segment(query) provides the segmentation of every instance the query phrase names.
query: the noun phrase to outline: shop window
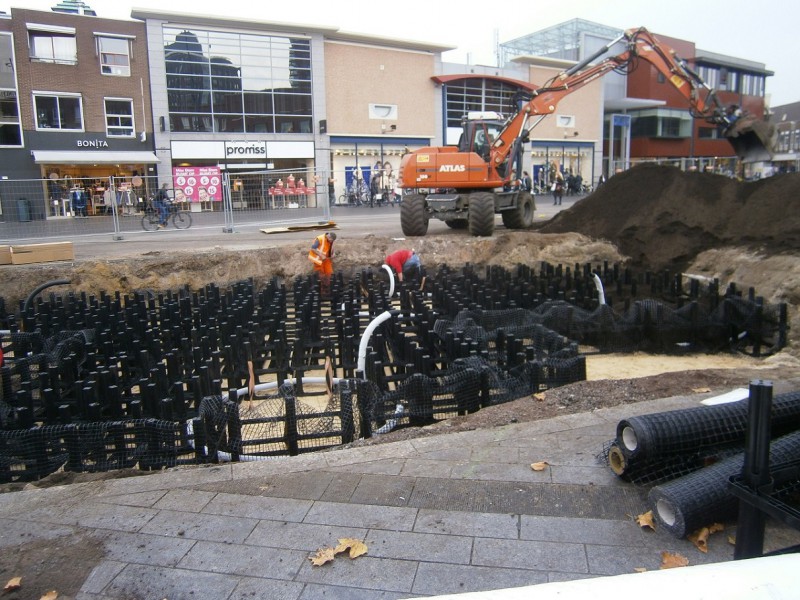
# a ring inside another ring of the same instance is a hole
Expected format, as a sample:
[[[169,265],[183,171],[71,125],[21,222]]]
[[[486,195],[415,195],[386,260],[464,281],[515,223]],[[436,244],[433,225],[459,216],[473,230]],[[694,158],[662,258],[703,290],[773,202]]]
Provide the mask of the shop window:
[[[97,50],[100,62],[101,73],[104,75],[119,76],[130,76],[131,72],[130,67],[130,40],[125,38],[97,36]]]
[[[29,27],[29,40],[30,56],[32,60],[62,64],[77,64],[77,49],[75,33],[69,28],[53,28],[53,31],[33,29]]]
[[[62,130],[83,130],[82,108],[82,101],[79,95],[34,94],[34,104],[36,116],[36,126],[37,130],[57,129]]]
[[[135,132],[134,127],[133,102],[131,99],[105,98],[106,132],[109,137],[133,137]]]

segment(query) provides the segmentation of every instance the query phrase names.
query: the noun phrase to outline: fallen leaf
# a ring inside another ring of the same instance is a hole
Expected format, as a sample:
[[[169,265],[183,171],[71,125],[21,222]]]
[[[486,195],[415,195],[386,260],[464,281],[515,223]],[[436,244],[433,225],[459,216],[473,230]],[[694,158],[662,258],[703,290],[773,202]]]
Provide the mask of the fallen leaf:
[[[333,561],[335,557],[335,553],[333,548],[329,547],[324,547],[317,550],[316,554],[308,558],[314,566],[319,566],[323,565],[328,562]]]
[[[350,538],[343,538],[338,540],[340,544],[335,548],[335,553],[338,554],[349,550],[349,557],[352,559],[367,553],[368,548],[361,540]]]
[[[647,512],[639,515],[636,519],[638,525],[643,528],[649,528],[655,532],[655,527],[654,516],[652,511]]]
[[[545,461],[540,461],[542,462],[537,462],[530,465],[532,470],[537,471],[544,471],[549,465],[549,463]]]
[[[40,600],[55,600],[58,598],[58,594],[56,590],[51,590],[46,593],[42,596],[41,596]]]
[[[14,577],[8,581],[5,586],[3,590],[5,592],[13,591],[19,589],[21,586],[22,577]]]
[[[736,538],[735,535],[729,535],[727,538],[728,543],[735,546],[736,542]]]
[[[664,551],[662,554],[662,561],[660,569],[666,569],[680,567],[686,567],[689,563],[688,559],[679,554]]]
[[[541,393],[537,393],[533,394],[533,398],[539,401],[544,401],[545,399],[545,393],[543,392],[539,392]]]
[[[710,534],[710,531],[708,527],[703,527],[698,530],[687,536],[687,539],[694,544],[697,549],[704,553],[708,553],[708,548],[707,541]]]
[[[717,532],[722,531],[726,528],[725,527],[724,525],[720,523],[715,523],[709,526],[709,533],[712,534]]]
[[[711,392],[711,389],[707,387],[704,387],[700,388],[696,388],[692,389],[693,394],[694,393],[707,393]]]

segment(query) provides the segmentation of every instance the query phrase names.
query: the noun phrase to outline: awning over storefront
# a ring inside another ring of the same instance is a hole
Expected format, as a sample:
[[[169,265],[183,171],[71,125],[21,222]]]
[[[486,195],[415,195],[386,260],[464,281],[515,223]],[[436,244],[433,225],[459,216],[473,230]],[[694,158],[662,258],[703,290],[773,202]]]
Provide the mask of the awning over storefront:
[[[145,164],[160,163],[159,159],[154,153],[145,151],[114,151],[110,152],[100,151],[86,151],[82,152],[66,151],[32,150],[34,162],[38,164]]]

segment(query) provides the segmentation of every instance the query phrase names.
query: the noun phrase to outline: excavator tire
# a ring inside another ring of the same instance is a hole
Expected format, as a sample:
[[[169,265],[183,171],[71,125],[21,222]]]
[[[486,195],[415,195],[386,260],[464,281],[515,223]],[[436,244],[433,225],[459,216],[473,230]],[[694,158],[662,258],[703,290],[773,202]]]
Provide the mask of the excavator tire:
[[[445,224],[449,227],[456,230],[463,229],[467,229],[469,223],[467,219],[448,219],[450,220],[445,220]]]
[[[411,194],[403,196],[401,203],[400,210],[400,217],[402,230],[405,236],[417,236],[421,237],[426,235],[428,228],[429,220],[425,210],[425,197],[419,194]]]
[[[516,208],[501,212],[503,224],[510,229],[522,229],[530,227],[534,221],[535,203],[533,197],[528,191],[520,192]]]
[[[471,235],[481,237],[491,237],[494,231],[495,222],[494,197],[491,193],[481,192],[471,193],[469,204],[469,231]]]

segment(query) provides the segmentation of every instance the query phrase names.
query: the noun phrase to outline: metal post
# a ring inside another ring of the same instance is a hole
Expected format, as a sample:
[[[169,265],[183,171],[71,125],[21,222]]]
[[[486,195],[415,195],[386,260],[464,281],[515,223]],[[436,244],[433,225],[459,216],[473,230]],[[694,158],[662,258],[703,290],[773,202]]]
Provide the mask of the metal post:
[[[770,480],[769,464],[772,402],[772,381],[755,380],[750,383],[749,393],[748,420],[746,435],[744,461],[742,472],[743,483],[754,493]],[[763,554],[763,545],[766,515],[756,506],[740,502],[734,558],[736,560],[759,557]]]
[[[233,233],[234,231],[233,212],[230,183],[230,176],[226,163],[226,168],[222,175],[223,210],[224,222],[223,233]]]
[[[117,201],[116,189],[113,176],[109,176],[108,189],[111,202],[112,221],[114,230],[112,237],[113,240],[118,241],[124,239],[120,231],[119,214],[119,204]]]

